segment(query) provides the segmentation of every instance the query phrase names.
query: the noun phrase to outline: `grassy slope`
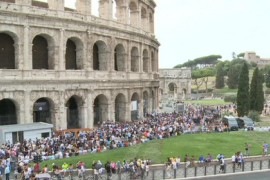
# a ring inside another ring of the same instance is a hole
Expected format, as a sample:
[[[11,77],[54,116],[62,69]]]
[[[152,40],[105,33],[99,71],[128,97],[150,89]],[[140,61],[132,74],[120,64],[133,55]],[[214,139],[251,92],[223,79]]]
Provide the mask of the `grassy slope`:
[[[151,159],[155,163],[164,163],[167,157],[177,156],[181,155],[181,160],[187,152],[191,155],[195,155],[196,159],[202,154],[206,156],[209,152],[215,157],[219,153],[223,153],[227,157],[231,157],[234,152],[240,151],[244,151],[244,143],[246,142],[252,145],[251,155],[260,155],[262,151],[262,145],[265,141],[270,144],[269,136],[269,132],[246,132],[240,131],[238,132],[222,133],[200,134],[195,134],[183,135],[164,140],[157,140],[143,144],[137,145],[132,147],[126,148],[117,149],[97,154],[90,154],[73,158],[63,159],[54,161],[58,164],[62,164],[63,162],[72,163],[76,163],[79,161],[83,161],[87,163],[87,167],[91,167],[91,163],[95,160],[100,160],[105,163],[108,160],[114,161],[121,160],[130,160],[136,157],[138,158]],[[50,164],[54,162],[53,161],[46,161],[42,163]]]

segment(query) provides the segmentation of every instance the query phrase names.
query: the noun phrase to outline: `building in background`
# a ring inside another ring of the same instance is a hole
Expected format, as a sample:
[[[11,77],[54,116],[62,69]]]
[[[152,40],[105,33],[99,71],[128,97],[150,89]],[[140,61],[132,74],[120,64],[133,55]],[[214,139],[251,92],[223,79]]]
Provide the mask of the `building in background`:
[[[158,90],[159,86],[158,65],[158,57],[159,45],[154,32],[154,14],[156,5],[153,0],[121,0],[105,0],[99,1],[99,17],[91,14],[91,0],[77,0],[75,9],[65,7],[65,0],[50,0],[43,2],[32,0],[0,0],[0,117],[0,125],[23,124],[42,122],[53,124],[54,129],[79,128],[92,127],[108,120],[115,121],[127,121],[139,119],[147,112],[151,112],[158,107]]]
[[[260,69],[265,67],[269,65],[270,65],[270,58],[262,58],[259,56],[255,54],[257,53],[250,51],[246,52],[244,54],[244,59],[248,61],[249,62],[253,62],[257,64],[258,68],[260,68]]]
[[[160,107],[165,104],[172,105],[175,103],[180,102],[187,99],[190,99],[191,95],[191,84],[192,80],[191,75],[191,69],[189,68],[175,68],[171,69],[159,69],[160,82],[159,95],[159,103]]]

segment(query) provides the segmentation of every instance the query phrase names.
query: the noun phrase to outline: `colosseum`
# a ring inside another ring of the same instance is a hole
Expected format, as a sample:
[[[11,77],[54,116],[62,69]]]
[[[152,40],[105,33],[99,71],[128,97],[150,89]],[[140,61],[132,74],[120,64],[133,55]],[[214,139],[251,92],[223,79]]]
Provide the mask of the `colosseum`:
[[[107,120],[116,121],[128,121],[142,118],[146,113],[151,112],[157,108],[159,83],[158,68],[158,52],[159,44],[154,33],[154,16],[156,4],[153,0],[99,0],[98,17],[91,13],[92,0],[76,0],[75,8],[65,7],[65,0],[48,0],[44,2],[32,0],[0,0],[0,101],[0,125],[23,124],[38,122],[44,122],[53,124],[55,129],[59,129],[93,127]]]

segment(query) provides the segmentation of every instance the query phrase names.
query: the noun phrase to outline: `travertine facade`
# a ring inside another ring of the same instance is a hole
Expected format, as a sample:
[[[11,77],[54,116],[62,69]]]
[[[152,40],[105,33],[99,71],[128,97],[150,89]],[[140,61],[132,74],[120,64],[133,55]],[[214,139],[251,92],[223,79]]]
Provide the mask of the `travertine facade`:
[[[160,103],[168,101],[180,101],[188,99],[191,97],[191,81],[192,83],[191,74],[191,69],[183,68],[174,68],[172,69],[159,69],[160,83],[159,97],[161,97],[160,101],[162,101]]]
[[[159,81],[158,76],[158,52],[159,44],[154,35],[154,13],[155,3],[151,0],[99,0],[99,17],[91,15],[91,0],[77,0],[75,9],[64,8],[64,0],[49,0],[45,3],[29,0],[0,0],[0,100],[0,125],[11,124],[19,124],[35,122],[45,122],[52,123],[56,129],[91,127],[107,120],[120,121],[126,121],[143,117],[144,113],[153,111],[157,106]],[[116,19],[112,18],[112,3],[116,3]]]
[[[270,58],[262,58],[256,54],[257,53],[252,51],[248,51],[244,53],[244,59],[248,60],[246,61],[255,62],[257,64],[258,68],[265,68],[265,67],[270,65]]]

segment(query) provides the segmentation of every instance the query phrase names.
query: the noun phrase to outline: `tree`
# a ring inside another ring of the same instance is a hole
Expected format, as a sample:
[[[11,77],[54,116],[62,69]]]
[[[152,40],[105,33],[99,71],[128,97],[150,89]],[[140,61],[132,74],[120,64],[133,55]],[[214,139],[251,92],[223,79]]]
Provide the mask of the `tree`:
[[[250,97],[249,95],[250,101],[250,110],[259,112],[261,115],[262,109],[263,111],[264,101],[264,95],[263,88],[262,73],[258,70],[260,69],[256,68],[253,73],[252,80],[250,86]]]
[[[236,89],[238,86],[238,82],[240,81],[238,81],[240,73],[240,71],[239,71],[242,67],[242,65],[241,64],[237,64],[235,65],[231,65],[230,67],[227,76],[228,74],[227,84],[229,89]]]
[[[244,58],[245,53],[239,53],[237,56],[237,58]]]
[[[242,69],[239,78],[239,84],[237,94],[237,112],[239,117],[241,117],[247,115],[248,115],[249,109],[249,72],[247,63],[244,63],[242,67]]]
[[[193,70],[192,73],[192,78],[194,81],[196,86],[197,94],[198,92],[200,87],[204,82],[205,86],[206,92],[208,92],[208,87],[207,85],[208,81],[208,77],[213,76],[214,76],[215,72],[214,68],[206,68],[204,69]]]
[[[218,89],[220,89],[224,87],[225,86],[224,81],[224,71],[223,66],[224,68],[224,64],[223,62],[219,62],[216,67],[216,74],[215,87]]]
[[[266,66],[264,73],[265,71],[265,75],[264,78],[265,84],[267,88],[270,88],[270,66],[268,66],[267,68]]]
[[[208,55],[210,56],[206,56],[194,59],[195,60],[189,60],[186,62],[182,64],[177,65],[173,68],[189,67],[193,70],[199,68],[203,68],[211,66],[213,66],[218,63],[218,59],[222,58],[222,56],[218,55]]]

